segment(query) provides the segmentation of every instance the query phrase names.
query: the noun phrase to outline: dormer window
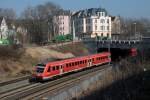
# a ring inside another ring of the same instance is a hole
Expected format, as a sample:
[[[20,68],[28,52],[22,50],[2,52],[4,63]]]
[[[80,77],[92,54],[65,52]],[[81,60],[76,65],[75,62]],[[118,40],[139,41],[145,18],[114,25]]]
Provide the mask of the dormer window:
[[[99,12],[96,14],[99,16],[101,16],[101,13]]]
[[[103,16],[105,16],[105,12],[103,12]]]
[[[103,16],[102,12],[100,12],[100,16]]]

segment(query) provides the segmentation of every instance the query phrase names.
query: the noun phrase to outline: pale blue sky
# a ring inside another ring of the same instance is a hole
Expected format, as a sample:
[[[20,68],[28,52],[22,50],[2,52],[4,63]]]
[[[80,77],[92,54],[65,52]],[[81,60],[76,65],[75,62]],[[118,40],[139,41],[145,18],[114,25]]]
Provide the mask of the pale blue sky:
[[[96,8],[101,6],[102,7],[106,9],[109,13],[109,14],[114,15],[120,15],[124,17],[139,18],[143,17],[148,18],[150,19],[150,0],[0,0],[0,8],[13,8],[18,14],[23,11],[23,9],[27,7],[28,5],[33,6],[35,6],[39,4],[44,4],[46,2],[50,1],[61,6],[61,7],[65,9],[69,9],[73,11],[76,11],[81,9],[92,8]]]

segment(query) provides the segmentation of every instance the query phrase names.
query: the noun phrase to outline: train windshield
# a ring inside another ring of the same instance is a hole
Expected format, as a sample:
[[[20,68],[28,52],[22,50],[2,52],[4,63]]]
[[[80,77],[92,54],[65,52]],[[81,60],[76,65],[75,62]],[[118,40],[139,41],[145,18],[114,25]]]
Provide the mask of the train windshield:
[[[44,69],[46,65],[44,64],[37,64],[37,68],[36,72],[39,73],[43,73],[44,71]]]
[[[37,68],[36,72],[39,73],[43,73],[44,69],[45,68]]]

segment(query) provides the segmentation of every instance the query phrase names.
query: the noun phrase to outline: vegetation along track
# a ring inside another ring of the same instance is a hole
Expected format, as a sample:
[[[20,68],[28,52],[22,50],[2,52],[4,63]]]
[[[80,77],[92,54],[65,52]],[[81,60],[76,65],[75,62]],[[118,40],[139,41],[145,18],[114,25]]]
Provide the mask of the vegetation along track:
[[[43,83],[38,83],[32,84],[29,86],[13,91],[7,93],[2,95],[1,97],[0,95],[0,99],[5,100],[9,100],[13,98],[13,100],[17,99],[21,99],[26,98],[24,99],[29,99],[40,96],[46,93],[48,92],[46,91],[53,91],[57,89],[60,89],[60,87],[63,88],[65,85],[73,83],[76,81],[80,80],[80,77],[84,77],[82,76],[90,74],[93,72],[94,73],[98,71],[99,70],[100,70],[104,69],[108,67],[108,65],[104,65],[104,66],[97,67],[87,70],[82,71],[78,73],[73,74],[65,76],[62,78],[60,78],[56,80],[50,81]],[[61,85],[64,84],[63,86],[62,86],[58,86]],[[47,92],[44,92],[45,91]]]

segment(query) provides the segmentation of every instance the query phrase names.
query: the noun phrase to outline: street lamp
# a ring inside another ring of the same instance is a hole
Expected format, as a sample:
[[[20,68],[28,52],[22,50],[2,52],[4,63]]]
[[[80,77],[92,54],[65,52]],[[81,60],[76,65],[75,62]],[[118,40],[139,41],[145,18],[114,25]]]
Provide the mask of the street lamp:
[[[136,23],[132,23],[135,25],[135,37],[136,35],[136,24],[138,23],[134,22]]]

